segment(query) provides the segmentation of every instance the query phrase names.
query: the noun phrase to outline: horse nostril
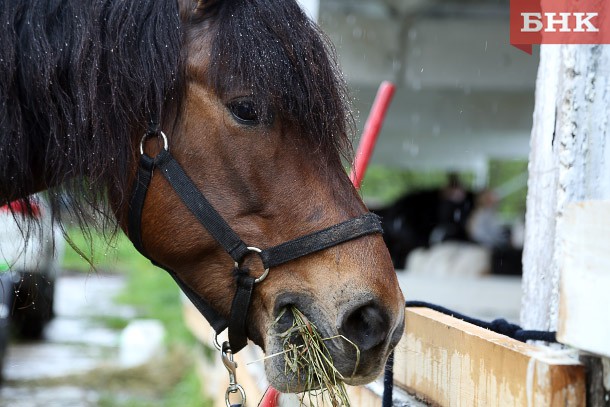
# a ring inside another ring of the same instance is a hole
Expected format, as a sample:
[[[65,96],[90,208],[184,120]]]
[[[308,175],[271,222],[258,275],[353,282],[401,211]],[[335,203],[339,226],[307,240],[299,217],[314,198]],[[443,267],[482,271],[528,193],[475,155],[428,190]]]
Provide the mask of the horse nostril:
[[[361,306],[346,314],[340,326],[340,333],[348,339],[356,344],[361,351],[366,351],[384,342],[388,336],[390,328],[390,319],[385,311],[373,304],[369,304]]]
[[[282,333],[287,331],[294,326],[294,317],[291,309],[291,305],[283,308],[279,312],[279,314],[274,323],[275,329],[278,333]]]

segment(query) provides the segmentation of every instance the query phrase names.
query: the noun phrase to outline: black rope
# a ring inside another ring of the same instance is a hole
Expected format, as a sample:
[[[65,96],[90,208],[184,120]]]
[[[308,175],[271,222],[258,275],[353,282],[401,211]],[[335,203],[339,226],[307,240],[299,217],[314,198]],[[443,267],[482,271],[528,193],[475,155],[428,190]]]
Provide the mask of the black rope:
[[[556,331],[525,330],[515,324],[510,323],[506,319],[500,318],[488,322],[473,318],[438,305],[422,301],[407,301],[404,307],[419,307],[428,308],[464,321],[480,327],[509,337],[522,342],[533,340],[557,343]],[[389,407],[393,406],[393,375],[394,353],[392,352],[386,363],[384,378],[384,388],[382,402],[382,407]]]
[[[536,340],[548,342],[557,342],[555,331],[548,331],[526,330],[515,324],[510,323],[501,317],[490,322],[487,322],[467,316],[441,306],[421,301],[407,301],[404,307],[421,307],[428,308],[464,321],[480,327],[509,337],[516,340],[523,342],[530,340]]]
[[[389,407],[393,405],[393,377],[394,355],[393,351],[388,358],[385,366],[384,377],[384,387],[382,401],[382,407]]]

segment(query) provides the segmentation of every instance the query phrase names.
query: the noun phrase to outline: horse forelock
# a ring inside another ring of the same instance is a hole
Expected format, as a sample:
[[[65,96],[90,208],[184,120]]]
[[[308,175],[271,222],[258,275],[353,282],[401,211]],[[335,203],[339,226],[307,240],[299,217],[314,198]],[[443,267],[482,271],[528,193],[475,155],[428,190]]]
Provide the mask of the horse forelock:
[[[181,21],[177,2],[156,0],[121,1],[115,0],[84,1],[76,0],[7,0],[0,5],[0,133],[0,202],[20,198],[32,192],[61,184],[72,199],[74,213],[78,215],[90,204],[98,208],[105,202],[103,190],[126,191],[129,178],[128,165],[134,159],[132,133],[147,127],[149,122],[177,116],[184,93],[184,23],[193,27],[198,23]],[[210,34],[211,44],[206,79],[219,95],[247,88],[256,98],[261,114],[270,112],[291,123],[326,157],[349,154],[349,136],[353,127],[346,87],[335,61],[334,50],[329,41],[292,0],[218,1],[214,7]],[[59,194],[51,194],[52,206],[58,209],[61,199]]]
[[[255,99],[260,116],[274,115],[296,127],[299,133],[308,139],[312,148],[319,150],[325,158],[336,156],[347,158],[350,153],[350,137],[354,129],[347,88],[337,64],[335,52],[330,41],[304,13],[294,0],[252,0],[248,1],[226,1],[217,3],[211,26],[211,42],[206,79],[209,85],[221,96],[238,92],[249,92]]]
[[[11,200],[61,183],[73,198],[75,213],[82,213],[81,205],[87,202],[97,206],[103,202],[103,191],[110,187],[123,191],[129,172],[126,167],[133,160],[132,136],[134,128],[145,127],[150,120],[157,121],[161,112],[180,103],[182,29],[176,1],[151,0],[125,1],[109,0],[92,1],[70,0],[6,0],[0,6],[0,167],[0,201]],[[56,194],[50,194],[55,207],[59,204]]]

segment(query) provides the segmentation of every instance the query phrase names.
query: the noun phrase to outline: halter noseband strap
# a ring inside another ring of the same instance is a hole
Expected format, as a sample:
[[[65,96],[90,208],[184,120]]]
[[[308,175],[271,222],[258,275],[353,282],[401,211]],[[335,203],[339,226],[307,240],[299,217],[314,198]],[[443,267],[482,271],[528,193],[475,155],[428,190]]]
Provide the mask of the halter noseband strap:
[[[145,135],[142,144],[148,136],[157,135],[163,138],[164,148],[153,158],[144,153],[142,147],[139,166],[129,208],[128,233],[135,247],[154,264],[163,268],[172,276],[185,294],[208,321],[217,333],[229,326],[229,341],[234,354],[247,344],[247,316],[255,284],[262,281],[266,276],[269,269],[293,260],[369,234],[382,233],[381,223],[375,214],[369,213],[348,220],[330,227],[263,250],[246,245],[204,196],[179,164],[168,151],[166,136],[162,133],[149,132]],[[146,252],[143,246],[141,231],[141,220],[145,198],[155,167],[159,170],[189,210],[235,262],[234,275],[237,285],[228,322],[191,288],[173,271],[156,263]],[[249,270],[241,265],[244,258],[251,252],[258,253],[265,269],[263,275],[257,278],[250,276]]]

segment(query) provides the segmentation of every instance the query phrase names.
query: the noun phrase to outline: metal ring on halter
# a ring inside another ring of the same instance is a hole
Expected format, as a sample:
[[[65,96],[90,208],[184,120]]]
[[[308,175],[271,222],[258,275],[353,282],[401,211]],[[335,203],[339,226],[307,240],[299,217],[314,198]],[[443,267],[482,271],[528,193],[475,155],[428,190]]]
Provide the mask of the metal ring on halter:
[[[262,275],[255,279],[254,283],[259,283],[263,281],[267,276],[269,272],[269,268],[266,268],[263,273]],[[262,250],[256,247],[247,247],[247,249],[253,252],[260,253],[262,252]],[[235,264],[235,268],[239,268],[239,264],[236,260]]]
[[[231,386],[226,390],[225,397],[225,402],[227,407],[236,406],[234,405],[241,406],[246,406],[246,395],[245,391],[241,385],[237,384],[233,385],[235,386]],[[241,397],[241,402],[237,404],[232,404],[230,400],[230,394],[235,393],[236,393],[239,392]]]
[[[161,137],[163,141],[163,148],[167,151],[169,150],[168,145],[168,141],[167,137],[163,131],[157,131],[159,132],[151,133],[145,133],[141,140],[140,145],[140,151],[141,155],[144,155],[144,144],[147,139],[152,135],[156,135]]]
[[[214,333],[213,343],[216,349],[220,351],[222,348],[219,342],[218,341],[218,333]]]

